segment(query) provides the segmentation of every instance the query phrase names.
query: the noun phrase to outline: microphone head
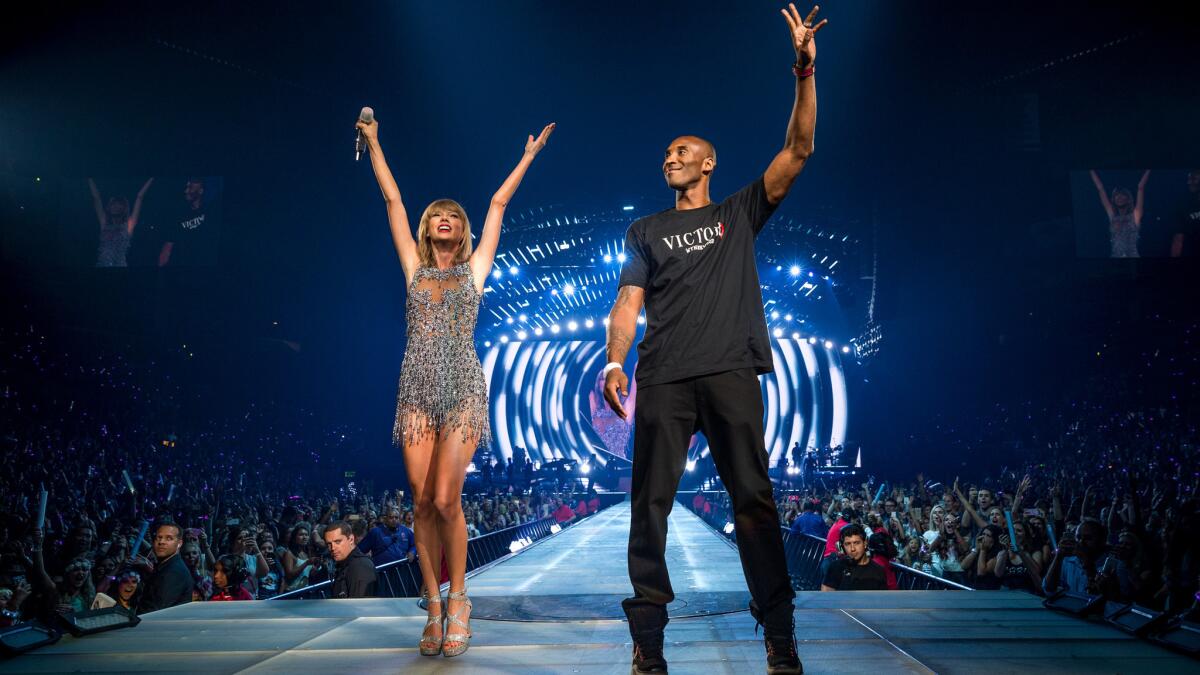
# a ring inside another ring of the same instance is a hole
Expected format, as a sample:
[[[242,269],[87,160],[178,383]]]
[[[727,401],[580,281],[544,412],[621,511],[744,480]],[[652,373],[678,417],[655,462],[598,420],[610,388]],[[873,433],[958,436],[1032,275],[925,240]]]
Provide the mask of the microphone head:
[[[370,107],[363,107],[360,113],[359,120],[363,122],[369,123],[373,121],[374,117],[374,110]]]

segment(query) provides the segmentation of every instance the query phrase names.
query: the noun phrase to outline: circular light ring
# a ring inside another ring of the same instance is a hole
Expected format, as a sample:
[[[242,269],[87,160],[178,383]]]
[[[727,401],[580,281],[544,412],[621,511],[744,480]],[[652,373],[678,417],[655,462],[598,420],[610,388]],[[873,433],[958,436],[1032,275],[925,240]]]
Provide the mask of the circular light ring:
[[[560,458],[585,459],[596,457],[602,465],[612,456],[594,422],[592,406],[605,404],[593,396],[598,375],[605,361],[605,342],[593,340],[535,340],[492,344],[484,350],[482,359],[491,399],[489,414],[495,439],[492,451],[510,461],[517,446],[524,447],[531,460],[545,462]],[[759,377],[764,401],[764,442],[772,464],[782,460],[791,446],[799,441],[802,448],[844,445],[848,424],[848,401],[845,376],[839,352],[805,342],[784,339],[772,341],[775,371]],[[688,454],[691,462],[710,453],[707,440],[699,433]]]

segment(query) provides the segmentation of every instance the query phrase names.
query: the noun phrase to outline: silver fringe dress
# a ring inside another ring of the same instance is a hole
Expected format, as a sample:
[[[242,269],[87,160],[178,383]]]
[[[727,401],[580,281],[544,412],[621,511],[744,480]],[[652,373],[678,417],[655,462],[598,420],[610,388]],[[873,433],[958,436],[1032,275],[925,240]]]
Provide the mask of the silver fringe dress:
[[[481,297],[473,282],[469,263],[462,263],[445,270],[423,266],[418,268],[409,287],[406,308],[408,342],[400,374],[393,437],[395,445],[409,445],[419,440],[438,437],[445,432],[459,432],[463,443],[478,438],[475,447],[487,446],[490,441],[487,391],[483,371],[474,343],[474,334]]]

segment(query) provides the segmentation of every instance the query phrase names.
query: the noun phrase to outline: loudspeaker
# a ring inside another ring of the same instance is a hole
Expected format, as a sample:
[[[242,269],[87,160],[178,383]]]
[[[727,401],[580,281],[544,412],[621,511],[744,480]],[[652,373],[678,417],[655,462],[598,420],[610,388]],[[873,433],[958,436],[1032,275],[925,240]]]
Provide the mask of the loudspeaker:
[[[1143,638],[1150,633],[1157,632],[1165,625],[1169,617],[1164,613],[1142,607],[1135,604],[1118,604],[1105,610],[1105,621],[1123,631]]]
[[[58,615],[56,618],[64,628],[76,637],[93,634],[116,629],[136,626],[141,621],[134,613],[119,606],[114,606],[109,608],[93,610],[66,615]]]
[[[1200,623],[1177,619],[1169,623],[1162,633],[1149,637],[1150,640],[1168,647],[1182,651],[1194,656],[1200,655]]]
[[[57,642],[62,635],[59,631],[36,622],[31,622],[14,626],[0,631],[0,652],[6,656],[21,654],[40,647]]]
[[[1064,590],[1060,590],[1047,598],[1043,603],[1046,608],[1079,616],[1088,616],[1100,614],[1104,611],[1105,602],[1103,596],[1095,596],[1084,594],[1079,594]]]

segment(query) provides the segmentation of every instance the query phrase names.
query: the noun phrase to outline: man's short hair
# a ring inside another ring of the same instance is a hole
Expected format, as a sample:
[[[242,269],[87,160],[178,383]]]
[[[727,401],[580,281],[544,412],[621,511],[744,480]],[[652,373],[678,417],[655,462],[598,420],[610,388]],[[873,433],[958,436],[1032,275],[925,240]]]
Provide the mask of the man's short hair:
[[[854,524],[845,525],[840,531],[839,536],[839,542],[844,543],[847,538],[857,536],[866,541],[866,537],[864,529],[860,525]]]
[[[324,535],[334,531],[340,531],[343,536],[352,537],[355,535],[351,524],[345,521],[340,520],[330,523],[323,532]]]
[[[808,512],[814,512],[818,509],[815,503],[809,500],[806,500],[803,505],[803,511]]]
[[[694,140],[707,155],[712,157],[715,164],[717,157],[715,147],[711,142],[704,138],[693,134],[685,134],[676,138],[678,139],[685,138]]]
[[[713,159],[715,163],[717,156],[715,149],[715,146],[709,141],[703,137],[693,136],[695,138],[699,141],[702,147]]]
[[[180,539],[182,536],[182,528],[176,523],[168,521],[157,523],[154,529],[154,535],[156,536],[161,529],[165,527],[169,527],[175,529],[175,538]]]

